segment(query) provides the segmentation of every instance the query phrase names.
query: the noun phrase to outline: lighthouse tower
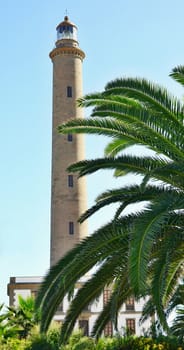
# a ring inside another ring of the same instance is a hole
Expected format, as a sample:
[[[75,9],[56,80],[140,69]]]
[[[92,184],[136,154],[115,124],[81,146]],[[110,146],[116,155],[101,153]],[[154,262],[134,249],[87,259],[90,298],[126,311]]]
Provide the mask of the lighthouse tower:
[[[77,175],[71,174],[66,171],[67,167],[72,164],[85,158],[84,153],[84,135],[71,135],[73,134],[63,135],[59,134],[57,128],[62,123],[75,118],[83,118],[83,109],[78,107],[76,100],[83,95],[82,86],[82,63],[85,56],[84,52],[79,47],[77,36],[77,29],[76,25],[70,22],[68,16],[65,16],[64,21],[57,26],[57,40],[54,49],[50,52],[50,57],[53,63],[53,115],[52,138],[52,169],[51,192],[51,239],[50,262],[52,266],[83,238],[88,234],[87,223],[79,224],[78,221],[79,216],[87,209],[87,203],[86,184],[84,178],[78,180]]]

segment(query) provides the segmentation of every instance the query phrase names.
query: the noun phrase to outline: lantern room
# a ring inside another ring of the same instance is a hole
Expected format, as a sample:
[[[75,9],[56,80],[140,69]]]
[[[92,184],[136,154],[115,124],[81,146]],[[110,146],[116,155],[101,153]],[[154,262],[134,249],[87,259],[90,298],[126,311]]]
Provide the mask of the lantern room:
[[[59,24],[56,29],[57,31],[57,39],[58,41],[62,40],[69,39],[76,41],[77,41],[77,29],[76,25],[69,21],[69,20],[68,16],[65,16],[64,19],[64,21]]]

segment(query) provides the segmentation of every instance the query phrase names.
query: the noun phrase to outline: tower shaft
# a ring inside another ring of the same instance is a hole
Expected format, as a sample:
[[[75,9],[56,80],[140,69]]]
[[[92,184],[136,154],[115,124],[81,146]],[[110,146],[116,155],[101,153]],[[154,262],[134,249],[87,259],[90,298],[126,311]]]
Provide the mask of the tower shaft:
[[[51,242],[50,261],[52,266],[71,249],[83,238],[87,235],[87,223],[79,224],[78,221],[79,216],[87,209],[87,202],[86,183],[84,178],[77,180],[77,175],[69,174],[66,170],[68,166],[85,158],[84,145],[84,135],[64,135],[58,134],[57,127],[64,122],[76,118],[83,118],[83,110],[77,106],[76,100],[82,96],[82,62],[84,57],[84,53],[78,46],[77,40],[69,39],[64,38],[56,42],[56,48],[50,54],[53,64],[53,116],[52,139],[52,166],[51,199]],[[63,22],[58,26],[60,32],[65,22]]]

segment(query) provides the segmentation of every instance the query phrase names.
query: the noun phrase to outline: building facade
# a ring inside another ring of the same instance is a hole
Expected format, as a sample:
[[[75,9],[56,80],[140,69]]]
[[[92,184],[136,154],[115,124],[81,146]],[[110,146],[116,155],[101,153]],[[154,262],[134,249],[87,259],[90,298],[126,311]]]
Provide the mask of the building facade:
[[[51,207],[51,232],[50,259],[51,267],[62,257],[77,243],[88,234],[88,228],[86,222],[81,225],[78,222],[78,218],[87,208],[87,201],[86,184],[84,178],[78,180],[76,175],[69,174],[66,170],[69,165],[85,158],[85,151],[83,135],[59,135],[57,129],[59,125],[68,120],[83,117],[83,110],[78,107],[76,100],[83,96],[82,87],[82,63],[85,56],[84,52],[79,47],[77,36],[77,28],[65,15],[64,21],[57,26],[57,40],[54,49],[50,52],[50,57],[53,63],[53,98],[52,153]],[[138,335],[142,334],[142,327],[140,327],[139,322],[144,301],[142,299],[138,304],[133,298],[129,298],[122,307],[119,313],[118,322],[120,332],[128,328],[134,333]],[[38,290],[42,281],[42,277],[11,277],[8,286],[8,292],[10,305],[17,305],[18,301],[18,295],[25,297],[32,295],[36,296]],[[76,326],[82,328],[86,335],[90,334],[96,319],[106,303],[110,295],[111,291],[106,289],[97,301],[92,304],[81,314]],[[64,320],[69,303],[66,297],[60,306],[54,318],[55,321],[60,322]],[[104,335],[112,335],[114,330],[111,322],[109,322],[104,331]],[[88,277],[86,275],[75,287],[75,293]],[[144,329],[148,329],[150,325],[150,319],[144,325]]]
[[[126,329],[129,329],[132,333],[137,335],[141,335],[149,328],[151,324],[149,319],[140,327],[139,321],[141,316],[141,312],[144,304],[144,300],[143,299],[138,302],[133,299],[133,297],[128,299],[126,303],[122,306],[119,312],[118,319],[118,329],[120,334],[124,333]],[[20,295],[25,298],[32,296],[36,297],[39,288],[42,282],[43,277],[11,277],[8,286],[8,292],[10,303],[10,305],[18,306],[18,296]],[[95,302],[86,308],[80,316],[74,328],[82,328],[85,335],[90,335],[93,328],[94,323],[106,302],[111,291],[107,289]],[[54,321],[59,323],[63,321],[65,317],[69,304],[67,297],[65,297],[63,303],[59,306],[57,311],[54,317]],[[110,321],[106,326],[104,330],[104,336],[112,336],[115,332],[113,326]],[[85,282],[86,276],[81,279],[79,283],[75,287],[74,294],[76,293],[81,284]]]

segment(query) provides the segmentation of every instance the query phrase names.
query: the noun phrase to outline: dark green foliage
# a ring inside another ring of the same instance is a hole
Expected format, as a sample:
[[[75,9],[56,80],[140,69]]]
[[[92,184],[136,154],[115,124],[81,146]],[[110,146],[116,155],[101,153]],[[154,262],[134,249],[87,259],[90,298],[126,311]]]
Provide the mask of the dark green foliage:
[[[176,316],[172,326],[171,329],[172,334],[175,335],[180,343],[181,344],[183,344],[184,342],[184,304],[183,306],[177,309],[176,312]]]
[[[108,190],[98,196],[94,205],[83,214],[79,221],[83,221],[105,206],[116,203],[118,208],[113,219],[79,244],[53,267],[45,278],[37,300],[37,306],[41,308],[41,330],[46,331],[58,306],[74,284],[93,267],[97,265],[98,269],[77,293],[72,302],[61,330],[61,340],[64,344],[70,335],[81,311],[99,295],[108,284],[112,285],[112,296],[97,320],[92,331],[92,335],[99,337],[108,321],[112,320],[115,326],[118,312],[121,306],[129,296],[133,295],[137,299],[148,294],[150,298],[144,310],[143,319],[156,312],[160,323],[165,331],[169,333],[167,318],[169,307],[177,286],[183,273],[184,251],[184,108],[183,103],[173,96],[165,89],[144,79],[122,78],[113,81],[107,84],[103,92],[87,95],[78,102],[83,107],[94,107],[90,119],[76,119],[59,126],[59,133],[86,133],[106,136],[111,139],[105,150],[105,154],[102,158],[82,161],[70,166],[68,170],[81,176],[92,174],[101,169],[114,170],[114,177],[120,177],[132,173],[141,177],[142,181],[140,185],[130,184],[117,189]],[[184,86],[184,66],[173,69],[171,76]],[[129,215],[125,215],[125,211],[130,204],[136,205],[137,209]],[[131,145],[142,146],[142,153],[137,155]],[[138,210],[139,204],[148,204],[142,211]]]
[[[76,331],[74,331],[71,335],[69,339],[69,347],[71,347],[71,348],[77,344],[82,339],[83,335],[82,331],[80,330]]]
[[[49,330],[47,334],[47,339],[49,343],[54,349],[55,350],[59,350],[60,344],[59,345],[60,341],[59,343],[60,337],[60,332],[58,328],[53,328],[49,329]]]
[[[119,336],[115,336],[117,337],[109,338],[100,338],[97,343],[96,346],[96,350],[109,350],[113,349],[115,350],[119,350],[123,349],[124,340],[125,339]]]
[[[2,342],[1,337],[0,340],[0,350],[26,350],[26,346],[27,347],[29,343],[30,342],[24,339],[20,339],[22,340],[13,337],[9,337],[6,342],[7,343]]]
[[[91,338],[86,337],[82,337],[78,342],[79,343],[74,344],[72,348],[72,350],[94,350],[95,348],[95,344],[93,339]]]
[[[95,343],[93,339],[85,337],[78,333],[78,334],[74,333],[70,338],[68,344],[62,345],[58,348],[57,345],[51,344],[49,338],[45,336],[36,335],[32,336],[29,340],[19,339],[10,338],[6,344],[0,344],[0,350],[64,350],[184,350],[183,345],[178,342],[176,338],[161,336],[155,339],[150,338],[146,337],[136,337],[130,336],[124,337],[118,336],[111,338],[101,338]]]
[[[24,349],[27,350],[55,350],[58,348],[55,348],[53,344],[50,344],[50,343],[45,335],[36,335],[32,337],[31,338],[31,343]]]
[[[39,319],[38,312],[35,311],[35,302],[33,297],[29,297],[25,299],[20,296],[19,297],[19,302],[18,306],[14,306],[6,307],[6,311],[1,315],[0,316],[0,335],[4,341],[5,343],[8,338],[12,337],[16,337],[22,339],[26,339],[31,332],[35,325],[37,325]]]

